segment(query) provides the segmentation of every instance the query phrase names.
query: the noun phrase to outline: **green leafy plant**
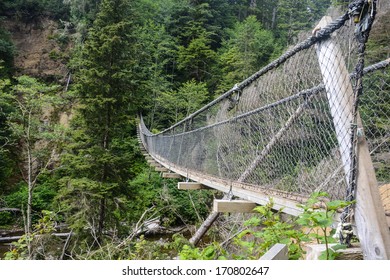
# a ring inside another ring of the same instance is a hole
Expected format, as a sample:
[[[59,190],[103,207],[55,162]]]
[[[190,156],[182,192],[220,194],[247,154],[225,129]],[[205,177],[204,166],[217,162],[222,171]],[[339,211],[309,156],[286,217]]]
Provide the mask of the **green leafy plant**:
[[[310,229],[311,233],[309,235],[310,237],[315,238],[318,243],[325,244],[326,250],[320,259],[335,259],[337,256],[337,250],[347,247],[345,245],[340,245],[329,247],[329,243],[337,241],[331,236],[331,226],[334,222],[334,217],[338,209],[346,207],[355,202],[351,202],[339,200],[327,201],[328,194],[324,192],[317,192],[312,194],[308,201],[304,204],[298,205],[304,210],[297,220],[297,223],[302,226]]]
[[[237,259],[257,259],[266,252],[274,245],[277,243],[287,244],[288,248],[289,259],[298,259],[302,257],[303,253],[303,249],[300,242],[309,240],[300,230],[295,229],[295,226],[293,222],[285,222],[281,217],[281,210],[276,212],[273,210],[274,206],[274,202],[271,200],[267,205],[256,207],[254,210],[260,214],[253,217],[245,222],[245,225],[251,228],[240,233],[235,240],[235,244],[243,248],[245,250],[239,255],[232,256]]]
[[[12,248],[9,252],[5,253],[4,259],[9,260],[19,260],[37,258],[32,256],[39,254],[38,250],[47,250],[47,248],[53,240],[50,240],[52,236],[51,235],[55,230],[56,219],[56,215],[54,212],[43,210],[42,215],[37,224],[34,225],[34,230],[30,233],[25,234],[17,241],[12,243]]]
[[[218,242],[213,242],[213,243],[204,248],[192,247],[194,246],[188,245],[184,245],[181,251],[180,252],[179,256],[181,260],[227,260],[226,255],[227,253]]]

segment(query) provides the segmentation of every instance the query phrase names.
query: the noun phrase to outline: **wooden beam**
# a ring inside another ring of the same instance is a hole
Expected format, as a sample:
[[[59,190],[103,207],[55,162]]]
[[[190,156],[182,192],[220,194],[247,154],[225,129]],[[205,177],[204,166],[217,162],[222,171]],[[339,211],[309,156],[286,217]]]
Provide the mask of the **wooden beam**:
[[[155,163],[157,162],[153,159],[149,159],[148,158],[147,163]]]
[[[167,168],[163,167],[157,167],[156,166],[155,171],[160,172],[168,172],[169,170]]]
[[[249,213],[253,212],[253,209],[258,205],[255,203],[250,201],[244,200],[214,200],[214,204],[213,211],[221,213]]]
[[[390,184],[385,184],[387,185],[381,185],[379,189],[380,193],[386,216],[387,223],[390,229]]]
[[[379,189],[382,201],[383,207],[384,205],[385,212],[390,214],[390,184],[386,184],[381,186],[380,185]]]
[[[192,182],[179,182],[178,185],[178,189],[181,190],[197,190],[204,189],[208,189],[210,188],[206,186],[201,184],[202,183]]]
[[[161,167],[161,165],[157,162],[151,162],[148,164],[152,167]]]
[[[286,244],[283,244],[277,243],[260,258],[260,260],[288,260],[288,248]]]
[[[390,259],[390,232],[386,220],[384,209],[381,201],[377,183],[375,173],[365,137],[363,134],[363,128],[359,115],[357,121],[357,126],[361,133],[357,143],[356,152],[358,164],[357,169],[357,179],[356,202],[354,214],[357,230],[357,234],[359,238],[365,259]],[[353,89],[345,63],[339,46],[330,36],[329,38],[316,44],[316,50],[323,79],[336,132],[347,183],[349,182],[349,178],[351,162],[350,153],[351,148],[350,133],[351,124],[354,120],[352,115],[353,109],[353,98],[354,94]],[[324,17],[316,28],[317,30],[326,26],[332,21],[330,17]]]
[[[341,249],[336,251],[340,254],[335,258],[338,260],[362,260],[363,258],[363,254],[362,250],[359,245],[360,244],[352,244],[352,248]],[[326,252],[326,245],[324,244],[305,244],[304,247],[306,254],[305,259],[308,260],[318,260],[322,253]],[[334,243],[332,244],[328,244],[329,248],[338,244]]]
[[[180,179],[183,177],[179,174],[175,173],[163,173],[162,176],[162,178],[178,179]]]
[[[357,226],[357,231],[365,259],[383,259],[390,260],[390,233],[383,205],[380,196],[374,168],[372,162],[365,136],[362,136],[358,141],[357,147],[358,167],[356,201],[355,214],[355,219]]]
[[[352,110],[353,104],[353,88],[350,80],[349,73],[346,67],[342,53],[340,48],[335,40],[331,39],[324,40],[316,44],[316,50],[321,71],[327,95],[329,106],[333,121],[339,145],[339,149],[347,182],[349,181],[350,168],[351,164],[350,151],[351,147],[350,134],[351,123],[353,122]],[[331,17],[325,15],[314,30],[319,30],[325,27],[332,22]]]

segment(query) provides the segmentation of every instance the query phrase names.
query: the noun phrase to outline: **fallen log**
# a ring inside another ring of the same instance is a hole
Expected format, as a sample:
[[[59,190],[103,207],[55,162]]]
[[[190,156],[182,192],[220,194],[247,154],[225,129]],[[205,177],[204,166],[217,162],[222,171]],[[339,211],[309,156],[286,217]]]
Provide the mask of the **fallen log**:
[[[5,211],[14,212],[21,212],[21,209],[17,208],[0,208],[0,212],[7,212]]]
[[[9,236],[5,237],[0,237],[0,243],[8,243],[18,241],[23,236]],[[50,235],[62,238],[66,238],[70,235],[72,235],[72,233],[53,233]],[[37,237],[41,236],[43,235],[37,235]]]

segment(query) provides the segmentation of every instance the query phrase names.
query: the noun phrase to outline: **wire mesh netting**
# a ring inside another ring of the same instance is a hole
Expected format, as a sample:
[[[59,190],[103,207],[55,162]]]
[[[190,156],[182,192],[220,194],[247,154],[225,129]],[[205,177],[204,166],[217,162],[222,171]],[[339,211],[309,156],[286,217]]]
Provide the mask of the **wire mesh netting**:
[[[364,80],[364,93],[361,98],[359,110],[362,119],[366,137],[368,141],[370,153],[372,158],[377,178],[379,185],[383,185],[390,182],[390,67],[385,68],[365,75]]]
[[[319,191],[325,191],[330,194],[331,198],[344,199],[349,181],[351,169],[351,130],[354,124],[353,108],[356,102],[354,98],[356,76],[353,72],[358,61],[357,44],[354,33],[356,28],[350,21],[346,20],[329,36],[324,36],[312,43],[314,36],[304,42],[307,46],[292,49],[283,57],[260,71],[187,118],[161,133],[154,135],[141,122],[141,135],[148,152],[173,166],[229,181],[249,184],[260,188],[306,195]],[[364,93],[360,98],[360,113],[379,183],[390,182],[389,174],[390,158],[390,73],[388,60],[369,70],[364,77]]]

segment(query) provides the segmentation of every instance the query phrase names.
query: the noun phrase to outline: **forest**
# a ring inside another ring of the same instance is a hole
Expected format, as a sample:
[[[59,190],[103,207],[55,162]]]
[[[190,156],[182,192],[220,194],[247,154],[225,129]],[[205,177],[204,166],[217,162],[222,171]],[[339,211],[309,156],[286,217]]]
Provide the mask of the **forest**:
[[[259,208],[259,216],[238,217],[228,215],[212,228],[200,246],[196,248],[187,242],[189,238],[208,215],[214,198],[223,196],[216,191],[181,192],[176,188],[177,180],[161,178],[159,173],[150,168],[141,153],[137,139],[137,115],[141,112],[152,132],[158,132],[170,126],[212,100],[279,56],[290,46],[298,42],[300,33],[311,29],[329,9],[345,9],[350,1],[311,0],[19,0],[3,0],[0,4],[0,234],[13,232],[22,237],[10,246],[1,246],[0,259],[170,259],[178,256],[182,259],[257,259],[277,240],[288,240],[290,258],[299,259],[303,251],[297,240],[305,240],[306,236],[283,218],[281,213],[273,213],[269,205]],[[45,37],[45,61],[35,69],[25,69],[28,63],[13,39],[27,33],[26,28],[31,32],[45,32],[44,22],[56,27]],[[378,31],[370,45],[369,59],[388,58],[390,37]],[[158,233],[147,231],[146,223],[159,224]],[[261,244],[244,241],[247,235],[254,235]],[[267,231],[255,232],[260,223],[270,225]],[[240,229],[237,235],[228,237],[233,228]]]

